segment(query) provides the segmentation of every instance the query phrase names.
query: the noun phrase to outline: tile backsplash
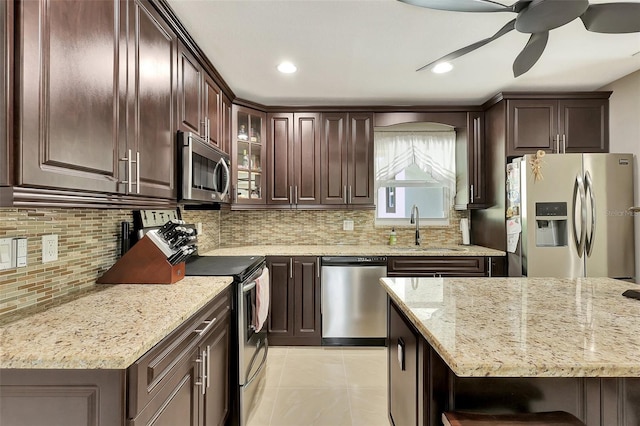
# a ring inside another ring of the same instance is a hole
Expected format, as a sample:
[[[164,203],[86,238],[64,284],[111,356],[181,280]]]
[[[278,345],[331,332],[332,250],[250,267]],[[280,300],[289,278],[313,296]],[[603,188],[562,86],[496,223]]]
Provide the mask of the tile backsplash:
[[[379,245],[388,243],[391,226],[375,227],[375,211],[337,210],[322,211],[314,210],[249,210],[245,211],[221,212],[220,246],[240,246],[249,244],[266,245],[296,245],[309,244],[314,245],[337,244],[368,244]],[[437,245],[460,244],[462,239],[459,227],[460,218],[468,216],[466,212],[451,211],[451,224],[447,226],[420,226],[421,237],[424,245]],[[412,226],[396,227],[397,237],[397,245],[411,245],[414,241],[416,229]],[[343,231],[343,220],[352,220],[354,224],[354,231]]]
[[[93,286],[97,278],[112,265],[119,256],[120,246],[120,222],[125,221],[132,222],[132,213],[128,210],[54,209],[0,209],[0,238],[13,237],[27,237],[27,267],[0,270],[0,316],[25,307],[47,304],[55,299]],[[58,260],[42,264],[42,236],[48,234],[58,234]]]
[[[0,238],[13,237],[27,237],[27,266],[0,271],[0,319],[24,308],[53,304],[60,298],[94,288],[95,282],[119,258],[120,244],[120,224],[124,221],[132,223],[132,210],[73,209],[20,209],[0,209]],[[221,246],[231,247],[251,244],[264,245],[325,244],[387,244],[390,227],[374,227],[374,211],[335,210],[331,211],[307,210],[200,211],[182,211],[183,219],[190,223],[202,223],[203,231],[198,240],[199,251],[203,253]],[[421,227],[423,245],[460,244],[459,218],[466,217],[466,212],[452,212],[451,226]],[[58,261],[42,263],[42,235],[58,234]],[[398,245],[409,245],[413,243],[414,227],[396,228]],[[353,220],[354,231],[342,231],[343,220]]]

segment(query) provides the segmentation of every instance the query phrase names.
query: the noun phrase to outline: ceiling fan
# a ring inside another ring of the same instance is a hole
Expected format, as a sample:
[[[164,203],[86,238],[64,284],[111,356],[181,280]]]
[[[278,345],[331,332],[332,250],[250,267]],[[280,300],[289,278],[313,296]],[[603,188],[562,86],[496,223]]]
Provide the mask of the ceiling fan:
[[[588,31],[603,33],[623,33],[640,32],[640,3],[617,3],[589,4],[589,0],[519,0],[510,6],[489,0],[398,0],[405,3],[417,6],[448,11],[469,12],[511,12],[517,14],[516,18],[510,21],[492,36],[457,50],[434,61],[418,69],[420,71],[438,63],[450,61],[475,50],[493,41],[515,29],[520,32],[531,34],[530,39],[515,60],[513,66],[514,77],[518,77],[531,69],[541,56],[546,46],[550,30],[566,24],[579,17]]]

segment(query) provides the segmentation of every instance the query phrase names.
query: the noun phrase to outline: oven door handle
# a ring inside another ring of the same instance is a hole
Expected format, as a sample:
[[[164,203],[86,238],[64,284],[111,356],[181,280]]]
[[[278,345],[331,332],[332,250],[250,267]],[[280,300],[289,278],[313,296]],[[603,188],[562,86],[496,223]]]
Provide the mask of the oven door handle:
[[[247,379],[244,386],[249,386],[259,375],[266,365],[266,360],[269,348],[268,343],[268,338],[265,337],[264,341],[264,345],[265,349],[260,365],[252,377]],[[250,373],[252,368],[260,349],[260,345],[258,345],[256,352],[253,357],[249,365],[247,372]]]
[[[255,280],[251,282],[250,283],[243,286],[242,289],[243,294],[248,292],[255,288],[256,286],[256,282]]]

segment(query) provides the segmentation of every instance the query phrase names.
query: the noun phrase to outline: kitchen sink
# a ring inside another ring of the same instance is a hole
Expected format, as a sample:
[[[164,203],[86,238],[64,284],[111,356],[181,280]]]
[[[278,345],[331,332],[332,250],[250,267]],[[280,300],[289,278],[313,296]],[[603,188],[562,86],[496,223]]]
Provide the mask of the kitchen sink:
[[[469,250],[465,248],[451,247],[429,247],[413,246],[411,247],[392,247],[393,250],[401,251],[424,252],[464,252]]]

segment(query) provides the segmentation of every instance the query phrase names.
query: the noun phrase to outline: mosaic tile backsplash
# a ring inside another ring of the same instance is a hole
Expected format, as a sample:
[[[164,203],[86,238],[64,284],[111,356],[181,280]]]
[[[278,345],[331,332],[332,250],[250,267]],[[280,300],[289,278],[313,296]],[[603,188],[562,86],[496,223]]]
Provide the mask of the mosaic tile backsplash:
[[[231,247],[250,244],[263,245],[296,245],[309,244],[314,245],[337,244],[372,244],[379,245],[388,243],[391,226],[375,227],[375,211],[338,210],[328,211],[302,210],[257,210],[247,211],[221,212],[220,246]],[[459,228],[460,218],[467,217],[467,212],[451,211],[450,226],[421,226],[420,231],[423,245],[442,245],[461,244],[462,238]],[[412,226],[396,227],[397,245],[410,245],[414,243],[416,229]],[[354,224],[354,231],[343,231],[343,220],[352,220]]]
[[[115,263],[119,256],[120,246],[120,225],[122,221],[133,222],[132,212],[128,210],[74,209],[0,209],[0,238],[13,237],[28,237],[27,267],[0,271],[0,319],[24,308],[45,306],[65,297],[94,288],[96,279]],[[198,237],[199,252],[207,252],[220,246],[232,247],[250,244],[271,245],[322,244],[387,244],[390,227],[374,227],[374,211],[257,210],[253,211],[182,211],[183,219],[190,223],[202,223],[204,233]],[[460,243],[459,219],[466,216],[466,212],[452,212],[451,226],[435,227],[421,227],[423,244],[440,245]],[[59,259],[53,262],[42,264],[41,239],[45,234],[57,234]],[[396,228],[398,245],[409,245],[413,243],[414,227]],[[342,231],[343,220],[354,220],[354,231]]]

